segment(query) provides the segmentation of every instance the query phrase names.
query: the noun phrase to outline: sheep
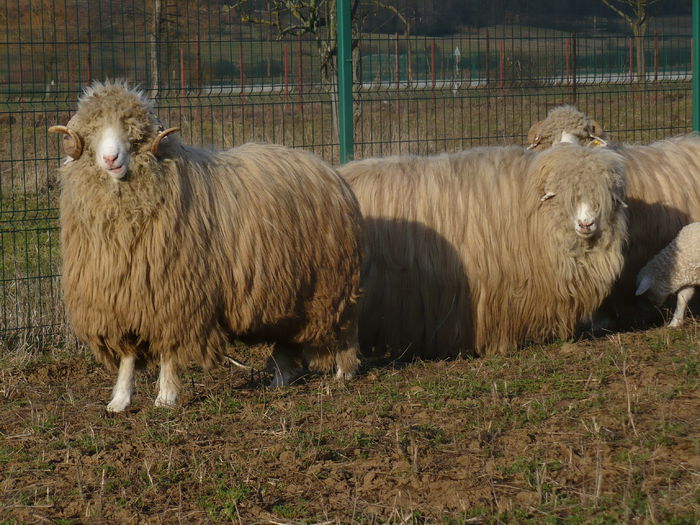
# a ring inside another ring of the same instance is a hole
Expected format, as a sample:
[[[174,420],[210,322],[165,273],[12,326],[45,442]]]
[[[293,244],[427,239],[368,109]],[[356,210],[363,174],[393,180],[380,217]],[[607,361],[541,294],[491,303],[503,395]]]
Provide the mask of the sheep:
[[[395,357],[447,358],[461,355],[502,353],[524,343],[571,336],[577,324],[596,309],[620,273],[627,226],[624,208],[624,170],[621,156],[611,151],[566,144],[538,154],[520,147],[480,147],[456,153],[428,157],[402,156],[354,161],[338,168],[357,195],[365,220],[365,254],[362,275],[363,294],[360,300],[360,346],[364,353],[391,354]]]
[[[608,135],[600,124],[575,108],[569,105],[561,105],[550,110],[546,118],[532,125],[527,136],[528,148],[541,151],[561,141],[560,137],[562,132],[567,132],[575,137],[583,145],[607,145]]]
[[[683,226],[700,220],[700,136],[692,133],[644,145],[618,144],[607,140],[605,146],[621,154],[625,160],[627,177],[627,202],[629,206],[629,242],[625,254],[625,265],[619,282],[615,288],[611,302],[617,310],[623,309],[634,295],[637,274],[644,265],[672,240]],[[550,111],[546,119],[533,125],[535,130],[546,130],[546,137],[556,136],[557,132],[566,131],[580,137],[588,132],[587,122],[595,122],[571,106],[561,106]],[[578,127],[562,127],[561,122],[580,122]],[[541,149],[547,146],[547,141],[541,141],[535,147]],[[603,129],[597,124],[597,130]]]
[[[67,126],[53,126],[50,131],[63,134],[67,161],[60,169],[60,211],[63,289],[67,316],[78,338],[87,343],[100,363],[119,373],[107,411],[121,412],[132,400],[135,363],[160,363],[158,406],[174,406],[178,395],[178,369],[192,361],[207,367],[220,361],[230,340],[276,343],[270,361],[275,373],[272,386],[285,386],[303,364],[319,372],[335,369],[337,378],[350,379],[358,368],[357,316],[362,218],[356,198],[337,172],[313,154],[276,145],[247,144],[221,152],[185,145],[174,134],[178,128],[164,129],[143,93],[118,80],[90,85],[78,101],[78,110]]]
[[[651,300],[658,305],[662,305],[670,294],[677,293],[677,302],[675,311],[668,327],[678,327],[682,325],[688,303],[693,297],[696,286],[700,285],[700,222],[695,222],[683,227],[674,239],[645,265],[638,274],[636,295],[641,295],[646,293]]]

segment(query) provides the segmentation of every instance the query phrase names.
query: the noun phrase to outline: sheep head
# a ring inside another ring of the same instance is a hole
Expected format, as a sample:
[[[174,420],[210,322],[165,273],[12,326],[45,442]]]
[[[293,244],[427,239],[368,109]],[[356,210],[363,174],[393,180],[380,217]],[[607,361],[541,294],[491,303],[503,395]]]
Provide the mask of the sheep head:
[[[543,150],[561,141],[562,132],[575,136],[582,145],[591,146],[607,145],[607,135],[603,128],[600,124],[572,106],[562,105],[552,109],[544,120],[534,123],[528,132],[527,140],[529,145],[527,149]]]
[[[180,130],[176,127],[166,128],[153,112],[151,102],[139,91],[129,88],[125,82],[96,82],[85,91],[78,103],[78,111],[69,121],[66,126],[52,126],[48,132],[62,133],[64,151],[69,157],[68,161],[78,161],[85,153],[93,158],[95,165],[115,181],[121,181],[129,172],[132,157],[151,154],[157,158],[162,156],[164,140],[171,134]]]
[[[545,213],[549,225],[569,224],[571,229],[557,227],[557,231],[561,231],[570,239],[579,239],[590,240],[595,239],[619,223],[621,213],[626,206],[623,200],[625,187],[624,170],[624,161],[620,155],[610,150],[602,148],[589,149],[573,144],[562,144],[538,154],[531,168],[530,174],[535,182],[534,186],[539,203],[538,213]]]

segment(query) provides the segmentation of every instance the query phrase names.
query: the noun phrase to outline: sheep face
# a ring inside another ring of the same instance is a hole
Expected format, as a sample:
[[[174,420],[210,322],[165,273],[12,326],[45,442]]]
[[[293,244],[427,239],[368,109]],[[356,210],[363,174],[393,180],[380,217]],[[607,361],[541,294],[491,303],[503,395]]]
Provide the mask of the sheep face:
[[[573,239],[594,240],[608,230],[618,225],[621,209],[626,206],[622,199],[624,192],[624,166],[621,156],[609,150],[599,149],[594,150],[572,145],[560,145],[540,154],[533,166],[539,181],[540,211],[546,214],[550,223],[571,225],[571,230],[563,230]]]
[[[179,130],[178,128],[165,129],[153,112],[150,101],[139,91],[130,89],[122,82],[113,82],[101,83],[97,82],[85,91],[78,104],[78,111],[70,120],[66,126],[52,126],[49,131],[64,134],[64,149],[68,157],[67,162],[76,162],[81,161],[81,165],[92,162],[107,179],[116,182],[126,180],[130,170],[130,164],[140,157],[139,163],[150,162],[142,156],[147,155],[158,157],[162,154],[161,143],[169,134]]]
[[[637,277],[637,288],[635,295],[639,296],[645,294],[651,302],[659,306],[664,304],[669,294],[663,291],[662,287],[658,286],[657,280],[652,276],[652,272],[648,266],[645,266],[639,273]],[[668,279],[667,275],[661,276],[659,280]],[[655,270],[662,271],[662,268],[656,266]]]
[[[111,126],[104,129],[97,139],[95,146],[95,161],[97,166],[101,168],[111,177],[116,181],[121,180],[127,174],[131,153],[131,144],[129,141],[124,129],[120,126]]]

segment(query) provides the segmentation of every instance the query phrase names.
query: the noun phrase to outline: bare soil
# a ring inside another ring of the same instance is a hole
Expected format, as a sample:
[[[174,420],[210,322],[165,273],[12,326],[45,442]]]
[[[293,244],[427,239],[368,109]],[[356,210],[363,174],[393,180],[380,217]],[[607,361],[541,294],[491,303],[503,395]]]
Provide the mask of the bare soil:
[[[359,377],[343,385],[328,377],[311,377],[282,391],[264,388],[268,376],[225,366],[207,372],[192,368],[185,373],[181,407],[171,410],[154,408],[156,372],[139,373],[135,401],[124,414],[111,415],[104,411],[114,379],[83,350],[57,350],[39,355],[5,355],[0,361],[0,523],[448,523],[698,523],[700,519],[700,325],[690,320],[682,330],[661,328],[527,347],[509,356],[406,364],[366,361]],[[268,349],[243,350],[243,357],[261,369]]]

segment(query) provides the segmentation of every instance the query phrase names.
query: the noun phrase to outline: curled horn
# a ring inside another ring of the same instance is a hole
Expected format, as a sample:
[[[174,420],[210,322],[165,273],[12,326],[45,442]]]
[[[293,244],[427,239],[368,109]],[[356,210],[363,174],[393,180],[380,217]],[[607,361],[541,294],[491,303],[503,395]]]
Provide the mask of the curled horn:
[[[585,129],[588,133],[590,139],[593,139],[589,145],[591,144],[595,146],[607,146],[608,144],[606,140],[601,137],[605,132],[603,128],[596,120],[590,119],[589,123],[587,124]]]
[[[541,121],[539,121],[534,123],[531,127],[528,132],[527,139],[529,145],[527,149],[532,149],[536,147],[540,143],[542,138],[539,132],[539,128],[541,127]]]
[[[172,127],[161,131],[154,141],[151,147],[151,152],[157,157],[159,153],[159,147],[162,140],[172,133],[179,132],[181,128],[177,127]]]
[[[76,132],[65,126],[59,125],[49,127],[48,131],[52,133],[60,133],[64,134],[63,147],[66,154],[74,160],[79,159],[83,151],[83,142],[79,135]]]

